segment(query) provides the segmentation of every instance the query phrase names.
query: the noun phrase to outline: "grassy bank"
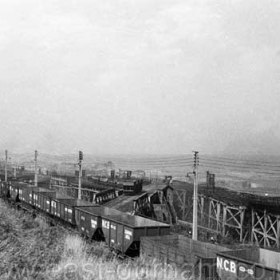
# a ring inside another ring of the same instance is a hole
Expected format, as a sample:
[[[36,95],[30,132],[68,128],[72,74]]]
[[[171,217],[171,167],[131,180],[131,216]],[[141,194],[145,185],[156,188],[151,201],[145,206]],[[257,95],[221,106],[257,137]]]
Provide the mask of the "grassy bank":
[[[87,243],[80,236],[70,233],[61,227],[50,227],[43,221],[39,219],[32,220],[32,217],[20,211],[15,210],[5,205],[0,199],[0,280],[31,280],[35,279],[44,280],[62,280],[71,279],[75,280],[94,279],[102,280],[109,279],[153,279],[188,279],[188,272],[179,272],[173,267],[152,259],[143,258],[120,260],[114,256],[104,243]]]
[[[75,280],[92,279],[120,280],[131,279],[163,280],[172,279],[189,279],[189,275],[187,271],[179,271],[172,266],[163,263],[154,259],[143,258],[120,260],[112,256],[104,244],[96,243],[92,245],[86,244],[80,237],[68,235],[65,239],[64,246],[64,251],[61,260],[54,270],[50,271],[50,279],[60,280],[69,279]]]
[[[63,251],[63,241],[65,237],[65,232],[58,228],[47,226],[45,222],[37,218],[35,220],[30,216],[20,211],[15,210],[4,204],[3,201],[0,201],[0,257],[1,261],[0,266],[0,279],[44,279],[45,272],[55,266],[61,259],[61,255]]]

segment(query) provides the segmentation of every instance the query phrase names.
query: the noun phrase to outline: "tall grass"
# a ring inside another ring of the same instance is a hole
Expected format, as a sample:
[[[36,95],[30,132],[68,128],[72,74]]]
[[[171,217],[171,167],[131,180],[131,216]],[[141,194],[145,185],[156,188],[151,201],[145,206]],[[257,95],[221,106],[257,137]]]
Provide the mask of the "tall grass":
[[[176,267],[163,263],[158,260],[144,257],[138,258],[133,260],[129,259],[121,260],[113,256],[107,247],[102,243],[96,243],[88,244],[78,236],[70,235],[65,238],[64,245],[64,251],[60,262],[50,273],[50,279],[60,280],[69,279],[82,280],[87,279],[110,280],[145,279],[149,280],[190,279],[189,274],[184,270],[179,271]]]
[[[54,227],[49,227],[44,220],[39,217],[34,219],[28,214],[11,208],[0,200],[0,280],[9,280],[26,279],[30,280],[37,279],[45,279],[45,271],[50,269],[60,261],[61,252],[63,252],[62,244],[65,237],[65,232],[58,228]]]
[[[88,243],[78,235],[70,234],[61,227],[49,227],[44,220],[39,217],[33,220],[30,216],[14,210],[4,205],[0,202],[0,280],[22,279],[31,280],[89,280],[93,279],[104,280],[111,280],[144,279],[149,280],[190,279],[188,274],[181,272],[175,267],[159,261],[159,260],[143,257],[132,260],[130,259],[120,260],[113,254],[105,244],[96,242]]]

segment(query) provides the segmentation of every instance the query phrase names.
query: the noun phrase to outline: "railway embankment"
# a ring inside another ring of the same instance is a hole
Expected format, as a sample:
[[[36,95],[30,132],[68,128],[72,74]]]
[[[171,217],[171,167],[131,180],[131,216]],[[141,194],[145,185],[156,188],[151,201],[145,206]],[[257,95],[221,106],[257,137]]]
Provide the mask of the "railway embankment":
[[[91,242],[87,242],[78,235],[61,226],[49,226],[40,218],[33,219],[31,215],[12,208],[0,199],[0,280],[61,280],[106,279],[149,279],[153,280],[162,279],[187,279],[185,271],[178,271],[176,267],[167,264],[152,258],[120,259],[115,256],[104,243]]]
[[[0,279],[43,279],[47,270],[51,270],[61,259],[61,255],[63,251],[63,240],[65,237],[65,233],[58,228],[50,227],[42,220],[38,218],[34,219],[29,215],[25,214],[21,211],[18,211],[5,204],[1,199],[0,201]]]

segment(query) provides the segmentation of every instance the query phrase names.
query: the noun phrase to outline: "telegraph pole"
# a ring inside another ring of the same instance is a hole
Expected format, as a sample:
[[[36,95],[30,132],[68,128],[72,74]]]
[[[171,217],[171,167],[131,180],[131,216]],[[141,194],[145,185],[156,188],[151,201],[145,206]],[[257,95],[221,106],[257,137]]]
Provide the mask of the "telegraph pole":
[[[198,206],[198,166],[199,162],[198,151],[194,151],[194,168],[193,172],[194,176],[194,182],[193,207],[193,225],[192,238],[193,240],[197,240],[198,236],[197,229],[198,224],[197,220]]]
[[[78,199],[81,199],[81,184],[82,172],[82,168],[83,152],[81,151],[79,151],[79,164],[78,162],[79,170],[78,186]]]
[[[8,162],[8,150],[5,150],[5,180],[6,184],[8,180],[7,168]]]
[[[34,183],[35,187],[38,187],[38,181],[37,166],[37,161],[38,153],[36,149],[35,152],[35,170],[34,179]]]
[[[17,174],[17,164],[14,168],[14,178],[16,178]]]

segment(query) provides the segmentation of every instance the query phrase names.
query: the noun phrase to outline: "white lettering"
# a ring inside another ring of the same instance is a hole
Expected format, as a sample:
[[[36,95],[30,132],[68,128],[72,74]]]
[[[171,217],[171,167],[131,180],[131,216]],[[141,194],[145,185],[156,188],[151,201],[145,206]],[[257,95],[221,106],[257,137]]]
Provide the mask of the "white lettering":
[[[229,271],[229,267],[228,264],[229,266],[229,261],[228,260],[224,260],[224,270]]]
[[[110,222],[105,220],[102,220],[102,227],[109,229],[110,227]]]
[[[241,272],[245,272],[246,271],[245,267],[241,266],[240,265],[239,269]]]
[[[127,235],[126,233],[125,238],[126,239],[130,240],[130,235]]]
[[[217,269],[223,269],[223,259],[219,257],[217,257]]]
[[[224,270],[228,272],[230,272],[236,274],[237,268],[236,263],[233,261],[229,260],[219,257],[217,257],[217,265],[216,263],[217,270]]]
[[[97,223],[98,222],[92,219],[91,220],[91,226],[92,228],[96,228]]]
[[[230,270],[232,273],[236,273],[236,266],[234,262],[230,261]]]
[[[255,272],[251,269],[249,269],[247,270],[248,274],[253,275],[254,273]]]
[[[127,231],[126,228],[124,233],[127,235],[128,235],[132,236],[132,232],[128,230]]]

